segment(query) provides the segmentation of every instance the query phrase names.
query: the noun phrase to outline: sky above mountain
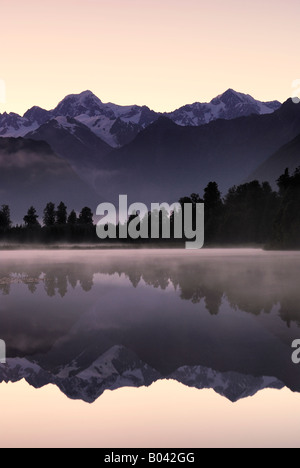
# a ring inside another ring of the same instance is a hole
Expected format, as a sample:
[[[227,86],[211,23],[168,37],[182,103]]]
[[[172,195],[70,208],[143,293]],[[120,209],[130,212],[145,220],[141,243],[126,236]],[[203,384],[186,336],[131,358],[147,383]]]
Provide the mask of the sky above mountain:
[[[90,89],[105,102],[117,102],[122,105],[135,104],[148,106],[156,111],[170,111],[187,103],[208,102],[222,90],[233,88],[252,95],[262,101],[279,100],[283,102],[292,95],[292,82],[300,77],[297,60],[300,32],[295,19],[300,15],[300,4],[298,0],[290,0],[288,6],[280,0],[211,1],[195,0],[87,0],[17,0],[11,1],[3,0],[1,6],[1,29],[0,36],[2,41],[0,77],[6,84],[6,99],[4,103],[0,102],[0,113],[13,111],[22,114],[34,104],[46,109],[53,109],[58,101],[68,94]]]

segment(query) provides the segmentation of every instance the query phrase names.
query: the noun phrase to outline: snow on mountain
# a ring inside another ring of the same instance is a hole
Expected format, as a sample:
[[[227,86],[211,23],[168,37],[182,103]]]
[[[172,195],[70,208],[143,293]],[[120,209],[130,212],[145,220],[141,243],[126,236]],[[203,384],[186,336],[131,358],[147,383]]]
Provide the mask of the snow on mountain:
[[[28,132],[36,130],[39,126],[37,121],[32,122],[28,119],[24,117],[19,116],[18,114],[11,113],[9,114],[5,113],[0,116],[0,137],[12,137],[16,138],[25,136]]]
[[[29,120],[29,122],[34,123],[38,123],[36,124],[41,125],[48,121],[51,116],[51,112],[48,111],[41,108],[37,106],[34,106],[25,113],[23,117]]]
[[[69,118],[64,116],[59,116],[53,119],[52,120],[57,122],[57,126],[61,128],[70,130],[72,134],[73,133],[74,134],[78,125],[76,121],[71,122],[73,121]]]
[[[268,377],[257,377],[240,374],[236,372],[227,372],[223,373],[200,366],[183,366],[175,371],[170,377],[182,383],[187,386],[199,389],[213,389],[217,393],[233,402],[237,401],[240,399],[255,395],[257,392],[266,388],[282,389],[285,385],[276,378]]]
[[[230,120],[236,118],[253,114],[268,114],[272,113],[282,105],[278,101],[266,102],[262,102],[255,100],[252,96],[237,92],[229,88],[229,90],[213,99],[210,103],[196,103],[184,106],[166,115],[170,118],[177,124],[183,126],[198,126],[206,124],[217,119],[223,119]]]
[[[15,113],[6,113],[0,114],[0,137],[24,137],[27,133],[35,130],[49,119],[52,113],[36,106],[26,112],[23,117]]]
[[[86,126],[104,141],[113,147],[119,147],[129,142],[144,128],[151,123],[157,118],[155,113],[145,106],[121,106],[111,103],[105,104],[90,91],[86,91],[78,95],[70,95],[63,99],[52,113],[55,117],[63,115],[73,117]]]
[[[76,94],[72,94],[65,97],[52,112],[54,117],[61,116],[77,117],[83,114],[90,116],[100,115],[101,111],[102,103],[100,99],[96,97],[93,93],[89,91],[85,91],[77,95]]]
[[[199,389],[213,389],[219,394],[234,402],[253,395],[266,388],[281,389],[285,385],[276,378],[268,377],[255,377],[234,372],[227,372],[223,373],[201,366],[185,366],[178,369],[168,376],[163,376],[141,360],[130,350],[122,346],[115,345],[109,349],[86,367],[82,368],[75,359],[70,363],[61,367],[57,370],[43,369],[38,362],[25,358],[7,358],[7,364],[0,367],[0,382],[16,382],[24,378],[31,385],[38,388],[51,383],[55,385],[66,395],[72,399],[79,399],[89,403],[93,402],[107,389],[112,390],[124,387],[135,387],[148,386],[158,380],[165,378],[180,382],[187,386]]]
[[[34,131],[53,118],[70,117],[75,119],[86,126],[97,136],[114,148],[120,147],[132,141],[138,133],[159,118],[162,114],[149,109],[147,106],[122,106],[111,103],[104,103],[90,91],[85,91],[79,94],[72,94],[65,97],[54,110],[48,111],[35,106],[26,112],[23,117],[14,113],[6,114],[0,114],[0,136],[11,137],[22,137],[29,133]],[[231,119],[252,114],[265,114],[274,112],[281,105],[278,101],[266,102],[261,102],[248,95],[230,89],[216,97],[209,103],[196,103],[184,106],[172,112],[163,114],[180,126],[201,126],[219,118],[226,119]]]

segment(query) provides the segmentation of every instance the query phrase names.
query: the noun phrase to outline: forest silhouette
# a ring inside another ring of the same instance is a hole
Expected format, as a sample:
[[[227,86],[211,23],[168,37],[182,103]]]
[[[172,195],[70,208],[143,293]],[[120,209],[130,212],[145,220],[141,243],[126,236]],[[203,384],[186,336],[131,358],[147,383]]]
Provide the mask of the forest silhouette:
[[[204,190],[203,197],[196,193],[182,197],[179,201],[184,213],[184,205],[188,203],[193,205],[195,211],[196,203],[205,203],[205,247],[220,246],[260,245],[272,249],[298,249],[300,245],[300,214],[298,209],[300,201],[300,167],[291,175],[287,168],[277,181],[278,191],[273,190],[268,182],[254,181],[230,188],[227,194],[223,197],[216,182],[210,182]],[[160,224],[160,233],[158,239],[152,239],[149,226],[149,239],[118,239],[119,225],[116,226],[117,238],[102,240],[97,237],[92,208],[84,207],[78,215],[74,210],[68,212],[67,206],[62,202],[56,207],[51,201],[46,206],[41,217],[33,206],[29,207],[21,225],[12,225],[9,205],[3,205],[0,209],[0,242],[11,244],[27,244],[38,243],[44,245],[60,243],[81,244],[92,244],[99,247],[106,244],[129,244],[134,246],[151,244],[163,246],[178,245],[182,246],[186,240],[185,236],[179,240],[172,237],[174,218],[174,213],[170,214],[171,232],[171,238],[163,239],[163,225],[166,221],[167,213],[163,211],[156,214],[159,218]],[[137,217],[138,213],[132,213],[128,218],[127,227],[133,219]],[[137,230],[141,225],[151,213],[137,223]]]

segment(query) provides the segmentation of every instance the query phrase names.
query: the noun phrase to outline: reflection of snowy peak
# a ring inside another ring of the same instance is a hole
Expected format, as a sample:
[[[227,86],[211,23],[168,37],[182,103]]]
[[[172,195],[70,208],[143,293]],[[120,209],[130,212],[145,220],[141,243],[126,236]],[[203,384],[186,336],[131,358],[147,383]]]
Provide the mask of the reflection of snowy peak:
[[[0,366],[0,382],[17,382],[24,379],[30,384],[36,388],[40,388],[52,382],[51,374],[41,368],[38,364],[33,362],[26,358],[16,358],[12,359],[7,359],[6,364]]]
[[[236,372],[228,372],[222,373],[200,366],[183,366],[176,371],[169,377],[184,384],[185,385],[199,389],[214,389],[216,393],[224,396],[234,403],[240,399],[255,395],[257,392],[266,388],[282,389],[285,385],[276,378],[268,377],[256,377],[240,374]]]
[[[133,387],[148,386],[153,382],[159,379],[160,375],[146,364],[139,360],[132,352],[121,346],[114,346],[83,370],[76,360],[67,365],[54,370],[50,369],[43,369],[38,363],[25,358],[7,359],[7,365],[0,365],[0,382],[15,382],[24,379],[31,385],[36,388],[40,388],[48,384],[55,384],[69,399],[80,399],[87,402],[92,403],[107,389],[112,390],[124,387]]]
[[[48,384],[55,384],[69,399],[80,399],[86,402],[92,403],[107,389],[112,390],[124,387],[134,387],[149,386],[154,382],[165,377],[142,361],[131,351],[121,346],[114,346],[84,368],[76,359],[70,363],[57,369],[43,369],[38,363],[25,358],[7,359],[7,365],[0,365],[0,382],[15,382],[24,379],[35,388],[40,388]],[[175,380],[188,386],[200,389],[206,388],[213,389],[218,393],[233,402],[252,395],[265,388],[283,388],[284,384],[274,378],[268,377],[257,377],[247,376],[233,372],[222,373],[200,366],[184,366],[172,373],[166,378]]]
[[[105,390],[112,390],[124,387],[135,387],[148,386],[159,378],[159,374],[153,369],[138,359],[136,355],[122,346],[114,346],[106,352],[85,369],[77,368],[75,361],[67,368],[62,368],[57,376],[54,377],[56,385],[70,398],[75,399],[80,399],[91,403],[97,399]]]
[[[26,112],[23,117],[13,113],[0,115],[0,136],[11,137],[22,137],[36,130],[45,123],[54,118],[70,117],[85,125],[97,136],[112,147],[120,147],[132,141],[138,133],[156,120],[161,114],[151,110],[146,106],[122,106],[111,103],[104,103],[89,90],[78,94],[67,95],[54,110],[48,111],[35,106]],[[280,103],[276,101],[264,103],[256,100],[250,96],[230,89],[214,99],[209,103],[196,103],[184,106],[173,112],[163,114],[180,126],[199,126],[220,118],[225,119],[231,119],[252,114],[264,114],[271,113],[280,107]]]

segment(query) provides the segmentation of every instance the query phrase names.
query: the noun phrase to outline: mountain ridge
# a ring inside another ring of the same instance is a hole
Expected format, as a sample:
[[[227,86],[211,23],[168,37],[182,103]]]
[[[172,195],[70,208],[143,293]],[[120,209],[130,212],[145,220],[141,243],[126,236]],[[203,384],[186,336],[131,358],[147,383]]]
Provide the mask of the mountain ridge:
[[[131,201],[138,200],[147,203],[156,201],[173,203],[183,196],[202,191],[211,180],[217,181],[223,196],[230,187],[241,183],[271,155],[298,135],[300,127],[300,107],[289,100],[271,114],[243,116],[236,119],[218,119],[199,127],[191,126],[184,127],[162,117],[139,133],[134,140],[121,148],[113,150],[102,162],[105,177],[99,176],[96,183],[102,187],[108,199],[115,201],[116,189],[121,193],[126,193]]]
[[[79,399],[90,404],[94,402],[107,390],[114,390],[124,387],[134,387],[149,386],[155,382],[164,379],[177,381],[187,386],[199,389],[212,389],[217,393],[234,403],[241,399],[249,397],[266,388],[282,389],[285,385],[276,378],[268,377],[257,377],[240,374],[236,372],[220,372],[201,366],[184,366],[176,370],[166,377],[139,359],[133,352],[121,345],[115,345],[100,356],[85,369],[81,369],[76,366],[76,361],[61,369],[59,373],[54,373],[41,367],[33,358],[7,358],[7,364],[0,367],[0,382],[17,382],[24,379],[35,388],[40,388],[49,384],[55,384],[69,399]]]
[[[200,126],[218,118],[233,119],[244,115],[272,113],[281,106],[280,101],[261,102],[248,95],[230,89],[215,98],[209,103],[202,103],[198,102],[183,106],[171,112],[157,112],[144,105],[140,106],[136,105],[122,106],[112,103],[104,103],[94,94],[90,90],[77,94],[71,94],[62,99],[54,109],[48,111],[35,105],[21,116],[15,113],[8,113],[0,114],[0,136],[13,137],[23,137],[27,134],[36,130],[42,125],[53,118],[60,117],[73,117],[86,126],[106,143],[113,147],[120,147],[134,139],[136,135],[162,115],[168,117],[180,126]]]
[[[80,210],[85,206],[96,206],[100,199],[94,190],[78,176],[67,161],[56,154],[47,142],[26,139],[21,138],[0,138],[0,203],[10,205],[13,222],[20,223],[30,206],[34,206],[41,215],[47,203],[51,201],[57,204],[64,200],[70,209]]]

